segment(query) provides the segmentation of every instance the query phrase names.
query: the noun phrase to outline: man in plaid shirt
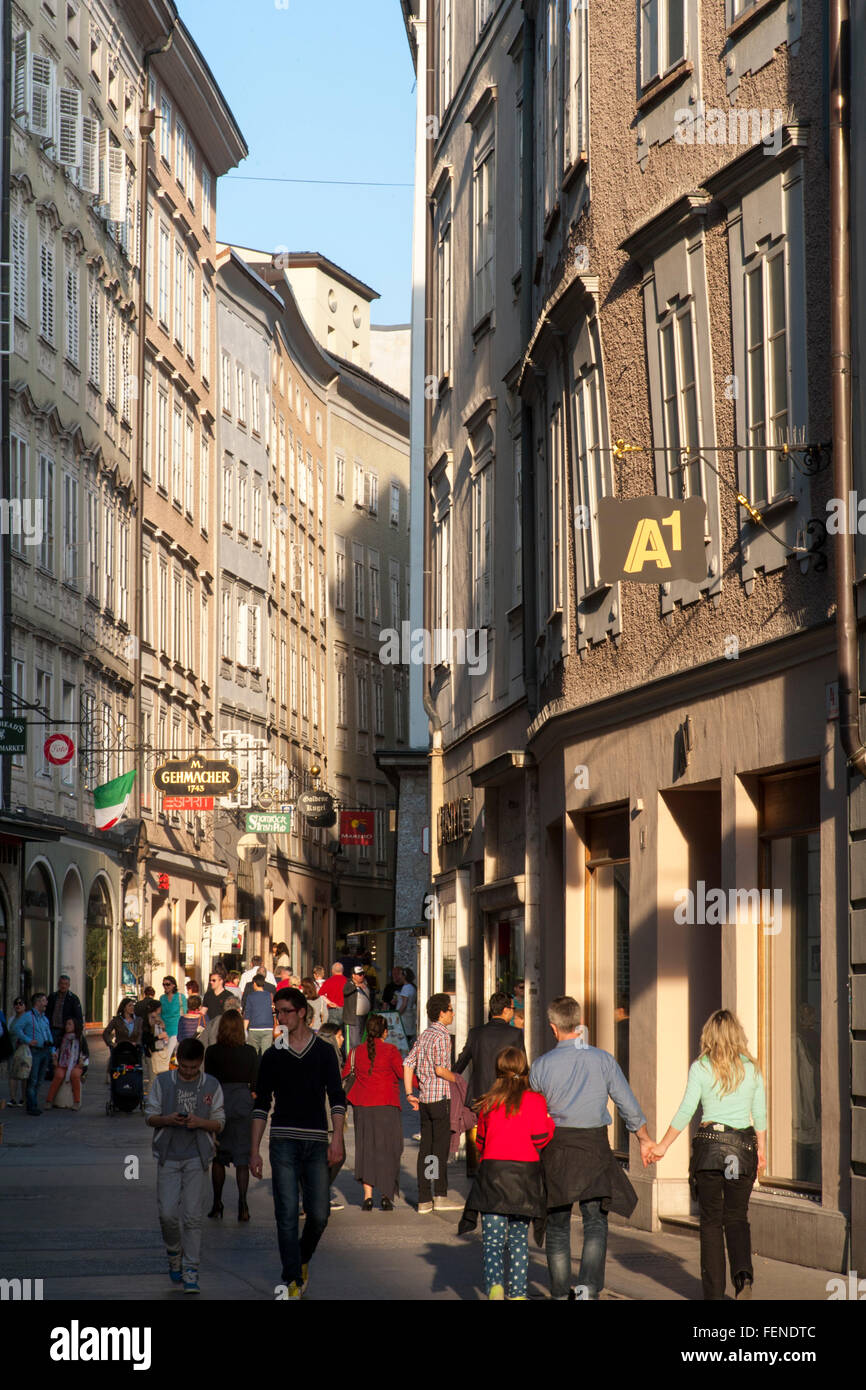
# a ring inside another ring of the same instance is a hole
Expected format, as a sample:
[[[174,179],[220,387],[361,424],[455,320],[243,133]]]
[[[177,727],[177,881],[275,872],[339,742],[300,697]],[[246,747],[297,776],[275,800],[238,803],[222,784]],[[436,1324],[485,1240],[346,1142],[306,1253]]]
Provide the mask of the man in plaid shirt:
[[[427,1002],[429,1026],[416,1040],[404,1061],[404,1080],[410,1104],[419,1111],[421,1134],[417,1170],[419,1195],[418,1214],[429,1214],[436,1211],[462,1210],[464,1203],[450,1198],[448,1193],[447,1166],[450,1141],[450,1083],[457,1079],[451,1068],[451,1036],[447,1029],[453,1021],[454,1011],[449,994],[436,993]],[[416,1070],[419,1079],[420,1099],[414,1096],[413,1089]]]

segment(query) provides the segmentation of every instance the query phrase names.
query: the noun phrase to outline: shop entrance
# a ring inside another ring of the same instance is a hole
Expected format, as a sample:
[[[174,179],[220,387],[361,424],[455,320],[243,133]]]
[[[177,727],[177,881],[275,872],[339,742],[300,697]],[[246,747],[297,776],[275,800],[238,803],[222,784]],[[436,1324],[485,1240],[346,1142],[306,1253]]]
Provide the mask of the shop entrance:
[[[524,978],[525,961],[524,918],[522,909],[516,908],[486,914],[487,998],[496,991],[508,995],[515,1005],[515,1027],[524,1027],[523,1012]]]

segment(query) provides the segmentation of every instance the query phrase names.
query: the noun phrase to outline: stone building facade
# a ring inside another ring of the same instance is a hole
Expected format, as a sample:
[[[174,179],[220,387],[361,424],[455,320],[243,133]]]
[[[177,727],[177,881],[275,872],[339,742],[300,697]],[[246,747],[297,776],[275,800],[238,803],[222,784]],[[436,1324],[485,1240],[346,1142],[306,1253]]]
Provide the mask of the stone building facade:
[[[591,1041],[617,1056],[656,1131],[663,1133],[679,1101],[705,1018],[719,1006],[736,1010],[768,1080],[768,1167],[750,1206],[756,1248],[763,1254],[842,1269],[851,1209],[848,1043],[840,1022],[846,973],[846,760],[834,724],[835,643],[832,571],[812,518],[825,516],[831,482],[828,451],[809,448],[829,439],[827,170],[820,138],[822,91],[820,11],[807,5],[650,6],[638,31],[633,7],[543,0],[458,7],[434,0],[422,15],[406,0],[406,21],[423,20],[436,55],[427,114],[438,122],[428,168],[428,379],[436,382],[426,427],[430,569],[425,626],[465,633],[426,673],[433,732],[431,865],[437,906],[432,986],[456,991],[459,1030],[482,1020],[485,996],[524,978],[529,1053],[546,1048],[544,1002],[565,990],[581,1000]],[[599,501],[652,496],[705,503],[705,576],[662,584],[614,580],[600,562]],[[610,1134],[640,1196],[634,1220],[646,1228],[691,1221],[686,1143],[646,1173],[618,1123]],[[468,660],[472,632],[486,642],[487,664]]]

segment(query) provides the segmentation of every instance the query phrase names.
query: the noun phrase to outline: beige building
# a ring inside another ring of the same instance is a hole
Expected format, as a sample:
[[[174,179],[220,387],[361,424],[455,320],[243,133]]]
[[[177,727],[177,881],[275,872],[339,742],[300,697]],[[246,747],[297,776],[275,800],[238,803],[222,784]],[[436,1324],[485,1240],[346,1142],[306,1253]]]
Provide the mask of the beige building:
[[[324,491],[324,535],[315,539],[327,593],[327,661],[318,668],[325,681],[322,783],[333,796],[338,809],[374,812],[374,845],[350,846],[338,853],[339,827],[321,833],[331,880],[328,932],[320,925],[322,953],[351,955],[368,949],[387,970],[391,961],[394,908],[394,842],[389,813],[395,806],[390,780],[377,764],[377,752],[408,748],[408,665],[394,658],[391,643],[383,660],[388,631],[401,634],[401,622],[408,621],[409,543],[408,454],[408,401],[392,386],[340,356],[336,349],[349,323],[366,360],[371,340],[369,305],[376,293],[318,253],[265,253],[235,248],[282,296],[285,306],[284,323],[293,356],[305,362],[309,388],[320,391],[315,443],[304,445],[308,472],[314,462],[316,488]],[[303,376],[295,389],[295,416],[301,421],[299,390],[304,401],[302,421],[308,434],[316,402],[308,407]],[[388,357],[394,376],[405,370],[406,338],[397,336]],[[315,544],[299,530],[299,543],[306,546],[308,566]],[[294,498],[289,500],[289,524],[295,526]],[[303,504],[299,497],[297,516],[303,527]],[[304,778],[302,757],[297,770]]]
[[[163,809],[162,796],[152,786],[152,770],[162,762],[217,748],[215,722],[218,490],[215,485],[217,396],[216,179],[246,155],[244,140],[195,43],[174,12],[158,15],[148,8],[136,8],[142,45],[151,55],[146,75],[147,107],[156,114],[153,135],[142,143],[147,162],[144,277],[145,341],[141,365],[143,530],[140,572],[140,753],[138,778],[142,827],[139,855],[141,919],[169,973],[199,974],[203,934],[224,916],[221,903],[227,867],[216,858],[213,812]]]
[[[425,627],[486,635],[487,666],[474,672],[456,644],[427,670],[426,696],[433,729],[432,876],[437,903],[430,987],[456,991],[459,1035],[482,1018],[484,997],[525,977],[529,1054],[545,1049],[544,1002],[566,990],[582,1002],[591,1041],[618,1057],[655,1133],[663,1133],[679,1103],[704,1020],[718,1006],[737,1010],[764,1071],[769,1093],[768,1168],[750,1204],[755,1246],[764,1255],[843,1269],[851,1204],[847,1039],[840,1023],[846,967],[846,763],[833,717],[837,669],[831,577],[821,552],[810,553],[830,490],[829,453],[806,449],[829,438],[827,175],[820,138],[822,89],[819,11],[805,7],[684,4],[682,25],[663,23],[664,6],[646,8],[640,35],[633,6],[539,2],[418,7],[406,2],[407,23],[420,19],[436,55],[433,111],[439,124],[422,177],[430,199],[427,311],[432,318],[425,371],[439,384],[426,421],[429,561]],[[704,502],[706,572],[698,581],[614,582],[600,564],[599,500],[653,496]],[[610,1133],[641,1199],[633,1221],[648,1229],[692,1223],[685,1142],[645,1173],[618,1122]]]
[[[102,833],[93,828],[93,788],[132,766],[134,714],[132,649],[135,626],[135,558],[140,520],[134,449],[137,318],[137,134],[141,95],[141,49],[127,7],[101,4],[14,4],[10,162],[13,356],[10,365],[9,529],[2,539],[10,561],[10,641],[4,675],[4,715],[27,722],[27,752],[3,757],[6,803],[17,826],[4,841],[3,931],[5,938],[2,1002],[6,1008],[15,993],[53,987],[59,972],[69,973],[88,1020],[105,1021],[116,1005],[121,979],[119,928],[135,866],[127,826]],[[71,740],[54,763],[44,746],[49,733]]]

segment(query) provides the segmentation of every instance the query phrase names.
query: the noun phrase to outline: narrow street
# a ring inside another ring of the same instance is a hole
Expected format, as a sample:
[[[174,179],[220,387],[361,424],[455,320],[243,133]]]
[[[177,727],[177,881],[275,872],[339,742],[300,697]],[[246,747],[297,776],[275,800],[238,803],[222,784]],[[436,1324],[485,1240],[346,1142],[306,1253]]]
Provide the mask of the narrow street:
[[[16,1109],[3,1111],[3,1141],[0,1147],[0,1277],[42,1279],[44,1300],[178,1300],[178,1291],[169,1284],[156,1213],[156,1166],[150,1151],[151,1134],[140,1114],[105,1116],[104,1047],[100,1041],[90,1046],[93,1059],[80,1113],[54,1109],[35,1119]],[[307,1299],[373,1301],[482,1299],[480,1235],[460,1239],[455,1232],[459,1213],[419,1218],[416,1211],[414,1116],[404,1113],[405,1146],[401,1190],[406,1196],[391,1213],[361,1213],[358,1187],[352,1176],[352,1128],[348,1132],[348,1160],[337,1184],[347,1207],[333,1213],[313,1266]],[[263,1181],[250,1180],[250,1224],[238,1225],[231,1172],[224,1191],[225,1217],[206,1221],[201,1272],[203,1300],[270,1300],[280,1275],[268,1166]],[[605,1300],[699,1300],[701,1296],[697,1237],[689,1235],[650,1234],[619,1224],[611,1226]],[[825,1301],[830,1273],[757,1257],[755,1261],[755,1297],[778,1301]],[[547,1298],[545,1257],[532,1245],[530,1298]],[[464,1195],[468,1190],[462,1162],[450,1165],[450,1185]],[[580,1220],[573,1225],[573,1251],[580,1252]],[[133,1169],[132,1158],[138,1159],[139,1178],[124,1176]]]

